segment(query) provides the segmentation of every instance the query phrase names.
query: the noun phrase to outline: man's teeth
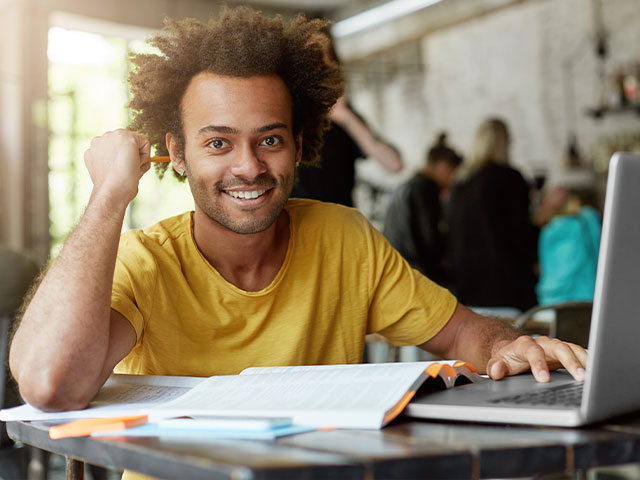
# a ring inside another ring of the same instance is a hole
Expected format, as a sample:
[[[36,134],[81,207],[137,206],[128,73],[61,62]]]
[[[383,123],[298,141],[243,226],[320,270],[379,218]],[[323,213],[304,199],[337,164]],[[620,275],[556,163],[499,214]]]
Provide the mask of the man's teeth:
[[[257,198],[266,192],[266,190],[257,190],[253,191],[232,191],[226,192],[230,195],[235,198],[249,199],[253,199]]]

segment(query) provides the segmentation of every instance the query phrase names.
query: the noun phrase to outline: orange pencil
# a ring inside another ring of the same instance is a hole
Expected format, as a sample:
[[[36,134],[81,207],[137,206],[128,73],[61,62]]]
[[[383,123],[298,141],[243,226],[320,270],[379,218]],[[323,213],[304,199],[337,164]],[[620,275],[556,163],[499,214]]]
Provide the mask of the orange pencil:
[[[168,156],[154,156],[149,160],[152,162],[170,162],[170,157]]]
[[[71,437],[89,436],[91,433],[100,431],[123,430],[127,428],[138,426],[146,423],[148,419],[147,415],[136,415],[136,416],[84,419],[50,427],[49,434],[51,439],[57,439]]]

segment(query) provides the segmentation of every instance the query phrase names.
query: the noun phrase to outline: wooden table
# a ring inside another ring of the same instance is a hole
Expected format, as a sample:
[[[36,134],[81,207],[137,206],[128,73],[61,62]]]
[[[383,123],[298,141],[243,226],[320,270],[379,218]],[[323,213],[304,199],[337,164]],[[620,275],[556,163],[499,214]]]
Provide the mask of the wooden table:
[[[162,478],[197,479],[272,479],[293,478],[316,479],[372,479],[469,478],[512,477],[559,472],[573,473],[585,471],[593,467],[640,462],[640,414],[619,418],[614,421],[579,429],[527,427],[418,421],[400,418],[381,431],[363,430],[342,430],[307,433],[281,438],[274,442],[207,440],[185,440],[129,437],[49,439],[46,424],[10,421],[7,428],[11,437],[26,444],[67,456],[68,478],[81,478],[82,461],[116,469],[129,469]]]

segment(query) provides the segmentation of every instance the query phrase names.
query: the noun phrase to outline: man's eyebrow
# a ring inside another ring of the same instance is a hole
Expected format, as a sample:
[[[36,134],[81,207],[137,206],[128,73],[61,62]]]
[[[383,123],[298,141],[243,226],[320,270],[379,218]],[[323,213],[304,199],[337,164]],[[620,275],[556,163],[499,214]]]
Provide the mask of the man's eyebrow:
[[[198,135],[213,132],[228,134],[237,134],[240,132],[236,129],[231,127],[226,126],[208,125],[203,127],[198,131]]]
[[[198,135],[214,132],[226,134],[238,134],[241,132],[239,130],[231,127],[218,125],[208,125],[203,127],[198,131]],[[280,122],[277,122],[270,124],[254,129],[254,132],[258,133],[262,133],[277,129],[287,128],[287,124]]]
[[[281,122],[277,122],[275,123],[269,124],[255,129],[256,134],[257,133],[262,133],[277,129],[287,128],[286,124]]]

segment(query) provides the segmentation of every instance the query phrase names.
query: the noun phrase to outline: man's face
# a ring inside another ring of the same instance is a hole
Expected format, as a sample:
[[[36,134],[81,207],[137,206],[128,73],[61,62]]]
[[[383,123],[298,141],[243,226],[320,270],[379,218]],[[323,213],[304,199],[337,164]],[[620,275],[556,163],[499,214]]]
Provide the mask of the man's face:
[[[301,148],[297,149],[292,127],[292,106],[290,94],[282,80],[274,75],[243,78],[214,75],[210,73],[200,73],[191,80],[182,101],[182,118],[185,143],[184,148],[185,167],[197,210],[202,212],[213,221],[236,233],[247,234],[262,232],[272,225],[282,210],[293,188],[296,162],[301,155]]]

